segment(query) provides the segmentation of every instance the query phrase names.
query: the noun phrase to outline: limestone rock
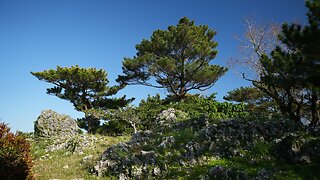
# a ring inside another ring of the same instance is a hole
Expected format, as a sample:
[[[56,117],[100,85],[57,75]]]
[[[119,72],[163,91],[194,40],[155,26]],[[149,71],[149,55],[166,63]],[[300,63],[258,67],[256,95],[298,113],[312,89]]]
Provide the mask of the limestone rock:
[[[77,125],[76,121],[69,116],[65,115],[58,114],[58,113],[52,110],[46,110],[41,113],[41,114],[37,119],[35,122],[34,129],[36,135],[42,137],[49,138],[57,136],[71,136],[75,135],[79,133],[79,128]]]
[[[179,167],[178,171],[188,174],[188,167],[193,167],[206,165],[206,162],[222,158],[237,157],[243,157],[259,143],[276,143],[280,148],[278,152],[282,157],[284,154],[294,158],[298,157],[297,162],[303,164],[307,164],[313,161],[313,157],[318,155],[320,151],[320,144],[318,141],[306,142],[302,138],[299,144],[295,143],[296,135],[290,136],[286,133],[295,131],[294,126],[290,121],[283,119],[268,122],[258,121],[255,122],[237,119],[220,122],[216,124],[210,124],[211,119],[204,117],[177,122],[173,119],[174,115],[173,109],[162,112],[160,120],[165,122],[151,131],[141,131],[134,135],[130,141],[123,143],[116,144],[110,147],[103,153],[100,162],[99,160],[93,170],[97,175],[111,174],[122,179],[164,179],[168,174],[170,178],[176,178],[168,167],[171,165]],[[207,172],[198,179],[248,179],[257,177],[257,179],[272,179],[274,172],[268,169],[262,170],[257,174],[253,175],[247,174],[245,170],[224,166],[217,165],[209,168]],[[270,160],[270,156],[257,156],[257,158],[252,158],[252,166],[260,160]],[[170,127],[163,125],[171,123]]]

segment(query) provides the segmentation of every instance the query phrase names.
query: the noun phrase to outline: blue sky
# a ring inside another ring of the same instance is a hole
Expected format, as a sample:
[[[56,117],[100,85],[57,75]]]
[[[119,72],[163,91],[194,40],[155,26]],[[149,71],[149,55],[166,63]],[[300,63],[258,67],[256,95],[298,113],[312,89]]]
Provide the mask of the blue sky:
[[[54,68],[58,65],[63,66],[78,65],[82,67],[93,67],[105,69],[108,73],[108,77],[111,85],[115,84],[115,80],[121,72],[121,63],[124,57],[133,57],[136,52],[135,47],[143,38],[148,39],[155,29],[165,29],[170,25],[176,25],[181,17],[185,16],[195,21],[196,25],[205,24],[218,32],[215,39],[218,43],[218,56],[211,62],[224,66],[230,58],[239,56],[239,43],[233,36],[240,35],[246,30],[243,21],[245,16],[254,16],[258,21],[279,23],[288,22],[306,22],[304,0],[229,0],[222,1],[214,0],[163,0],[159,1],[151,0],[51,0],[0,0],[0,82],[1,86],[0,93],[0,120],[8,123],[12,130],[33,131],[33,123],[43,109],[52,109],[60,113],[67,114],[74,118],[83,117],[82,113],[75,111],[71,103],[46,94],[46,88],[52,85],[38,80],[29,73],[33,71],[42,71],[46,69]],[[212,89],[201,93],[205,95],[217,92],[217,99],[221,100],[227,92],[237,87],[251,85],[230,71],[220,79]],[[119,92],[118,96],[136,97],[134,104],[147,97],[148,94],[164,93],[166,91],[140,86],[129,86]]]

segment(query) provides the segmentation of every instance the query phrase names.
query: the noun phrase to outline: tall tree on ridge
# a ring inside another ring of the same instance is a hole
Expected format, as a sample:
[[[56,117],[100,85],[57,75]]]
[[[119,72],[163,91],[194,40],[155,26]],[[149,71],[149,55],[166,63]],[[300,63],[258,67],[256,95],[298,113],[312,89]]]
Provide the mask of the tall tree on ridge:
[[[308,15],[309,25],[303,26],[299,24],[284,24],[280,33],[279,39],[282,43],[269,53],[265,52],[258,54],[262,69],[259,75],[259,79],[249,79],[244,76],[247,80],[252,81],[254,86],[255,86],[274,99],[283,114],[298,123],[300,123],[302,118],[305,118],[309,120],[311,126],[319,123],[319,93],[320,86],[319,82],[320,76],[320,24],[320,0],[315,0],[313,1],[307,1],[306,5],[309,9]]]
[[[152,35],[150,40],[143,40],[140,44],[136,45],[137,55],[132,58],[125,58],[122,67],[124,75],[120,75],[117,80],[119,82],[123,84],[136,85],[143,85],[158,88],[165,88],[171,96],[178,100],[184,99],[187,93],[192,90],[199,90],[203,91],[209,89],[227,70],[226,68],[216,65],[209,64],[216,56],[217,52],[216,48],[218,44],[213,39],[216,34],[216,32],[210,29],[205,25],[195,26],[194,21],[190,21],[187,17],[183,17],[176,26],[169,26],[167,30],[155,30]]]

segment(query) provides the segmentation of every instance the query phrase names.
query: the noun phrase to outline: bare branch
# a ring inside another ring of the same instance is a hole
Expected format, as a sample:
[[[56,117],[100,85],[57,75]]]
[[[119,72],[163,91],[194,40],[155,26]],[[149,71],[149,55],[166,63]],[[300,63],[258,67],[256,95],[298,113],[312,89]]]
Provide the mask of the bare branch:
[[[260,59],[263,54],[268,54],[278,45],[282,46],[278,39],[278,35],[280,31],[280,25],[272,23],[257,23],[254,18],[250,18],[246,17],[244,20],[244,26],[246,27],[246,31],[242,37],[237,36],[236,38],[240,43],[239,48],[240,46],[240,58],[234,58],[228,61],[228,65],[230,69],[234,69],[236,74],[242,75],[244,72],[246,75],[246,77],[252,77],[249,79],[259,79],[263,72],[261,64]]]

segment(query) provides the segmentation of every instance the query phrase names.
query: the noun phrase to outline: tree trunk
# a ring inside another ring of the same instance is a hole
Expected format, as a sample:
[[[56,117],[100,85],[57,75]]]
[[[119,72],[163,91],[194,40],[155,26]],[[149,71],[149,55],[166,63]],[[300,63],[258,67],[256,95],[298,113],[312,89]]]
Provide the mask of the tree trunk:
[[[311,126],[312,126],[316,125],[319,121],[319,117],[318,102],[318,98],[317,93],[314,89],[312,92],[311,99],[311,108],[310,106],[311,110],[312,119],[310,125]]]
[[[89,134],[92,134],[92,118],[86,114],[85,115],[85,119],[87,120],[88,128],[87,130]]]
[[[138,133],[137,132],[136,124],[130,121],[130,124],[131,126],[134,130],[134,134]]]
[[[137,129],[135,125],[136,124],[133,124],[134,132],[135,135],[137,133]]]

